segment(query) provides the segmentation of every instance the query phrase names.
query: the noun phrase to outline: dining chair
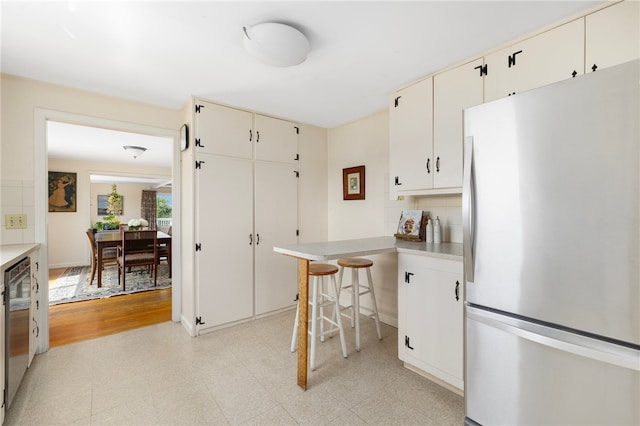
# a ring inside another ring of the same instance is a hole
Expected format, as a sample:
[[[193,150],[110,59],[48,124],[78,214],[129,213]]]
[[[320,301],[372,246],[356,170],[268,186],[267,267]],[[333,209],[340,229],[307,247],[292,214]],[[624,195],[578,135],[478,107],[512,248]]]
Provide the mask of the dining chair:
[[[157,284],[158,247],[157,242],[157,231],[153,230],[137,230],[133,231],[122,231],[122,243],[117,247],[118,281],[119,286],[122,278],[122,289],[126,291],[126,268],[138,266],[146,266],[152,269],[154,284],[155,287]]]
[[[166,261],[168,266],[169,278],[173,277],[172,276],[171,253],[171,245],[164,243],[159,243],[158,248],[158,265],[162,261]]]
[[[91,228],[86,231],[90,246],[91,258],[90,286],[92,284],[96,273],[98,260],[97,245],[95,241],[95,237],[96,229]],[[102,263],[103,267],[106,265],[116,265],[117,261],[117,251],[115,247],[108,247],[103,249],[103,254]]]

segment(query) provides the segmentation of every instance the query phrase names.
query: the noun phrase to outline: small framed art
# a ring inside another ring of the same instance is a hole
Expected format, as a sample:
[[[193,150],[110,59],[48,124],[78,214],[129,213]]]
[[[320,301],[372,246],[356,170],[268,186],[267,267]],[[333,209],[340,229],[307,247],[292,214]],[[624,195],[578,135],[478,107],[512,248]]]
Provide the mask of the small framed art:
[[[77,212],[77,207],[76,201],[77,193],[77,174],[72,172],[60,172],[48,171],[48,187],[49,203],[48,212]]]
[[[362,166],[352,167],[343,169],[343,200],[365,200],[365,165]]]

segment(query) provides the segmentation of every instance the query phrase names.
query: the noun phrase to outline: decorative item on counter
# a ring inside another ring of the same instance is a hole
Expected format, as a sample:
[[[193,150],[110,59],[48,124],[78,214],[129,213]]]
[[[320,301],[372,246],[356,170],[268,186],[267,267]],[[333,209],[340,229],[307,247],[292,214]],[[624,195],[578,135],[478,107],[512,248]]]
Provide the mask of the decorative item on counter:
[[[433,224],[430,217],[429,219],[428,217],[426,228],[426,242],[428,243],[432,243],[434,242],[433,229]]]
[[[434,243],[437,244],[441,243],[441,228],[439,218],[439,216],[437,216],[435,221],[434,228]]]
[[[399,222],[397,232],[394,236],[399,239],[413,241],[425,241],[425,232],[427,216],[422,210],[407,210],[402,212]]]
[[[140,230],[140,229],[148,227],[148,221],[142,218],[138,218],[140,219],[133,219],[129,220],[127,225],[129,230]]]

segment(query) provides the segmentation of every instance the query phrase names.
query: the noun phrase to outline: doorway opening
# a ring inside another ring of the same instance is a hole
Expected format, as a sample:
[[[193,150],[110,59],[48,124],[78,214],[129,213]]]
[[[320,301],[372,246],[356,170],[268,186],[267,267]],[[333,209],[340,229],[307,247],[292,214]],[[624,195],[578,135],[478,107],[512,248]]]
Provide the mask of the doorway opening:
[[[179,131],[83,116],[55,111],[38,109],[35,115],[35,146],[36,236],[36,242],[41,243],[39,282],[48,282],[48,271],[50,266],[63,266],[67,263],[89,263],[86,230],[98,221],[98,199],[92,189],[91,178],[126,179],[131,180],[149,178],[158,180],[155,186],[169,188],[172,202],[171,226],[173,238],[179,241],[180,195],[179,188],[180,170]],[[75,213],[50,213],[48,187],[49,172],[73,172],[74,166],[78,177]],[[177,248],[172,254],[172,282],[171,319],[179,322],[181,289],[180,274],[180,254]],[[43,286],[43,291],[40,297],[40,306],[44,308],[39,313],[41,333],[38,342],[38,352],[45,352],[49,346],[49,295],[47,286]],[[130,143],[129,137],[147,142],[154,141],[140,157],[134,159],[123,146],[143,143]],[[64,155],[57,138],[66,133],[60,129],[91,133],[95,136],[71,138],[69,132],[61,138],[71,147]],[[60,250],[82,250],[82,254],[72,253],[66,258],[52,255]],[[99,138],[98,133],[116,134],[120,137],[110,142]],[[140,218],[139,206],[132,200],[128,212]],[[165,156],[165,165],[151,164],[162,151]],[[57,241],[59,228],[66,234],[62,249]],[[72,236],[78,240],[73,244],[68,240]],[[161,147],[158,141],[162,141],[167,146]],[[125,214],[123,220],[130,220]]]

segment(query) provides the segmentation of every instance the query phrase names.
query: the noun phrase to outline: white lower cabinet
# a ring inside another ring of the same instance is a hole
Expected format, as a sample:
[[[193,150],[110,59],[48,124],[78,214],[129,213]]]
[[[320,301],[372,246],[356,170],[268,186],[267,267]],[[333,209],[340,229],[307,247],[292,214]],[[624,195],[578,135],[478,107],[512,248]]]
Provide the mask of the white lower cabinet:
[[[28,359],[29,367],[36,353],[38,344],[38,339],[40,332],[40,327],[39,323],[40,319],[40,296],[39,291],[40,291],[38,278],[39,264],[38,260],[40,251],[36,250],[30,254],[31,272],[30,312],[29,358]]]
[[[199,330],[248,318],[253,314],[253,164],[251,160],[200,154],[198,158],[202,162],[196,172],[196,185],[195,232],[196,238],[195,271],[197,311],[196,324]]]
[[[292,165],[277,163],[255,162],[255,226],[256,238],[254,250],[255,256],[255,314],[259,315],[294,305],[297,292],[297,263],[291,258],[275,252],[272,247],[297,243],[298,223],[297,198],[298,170]]]
[[[0,388],[2,389],[3,401],[0,407],[0,425],[3,425],[5,414],[5,406],[6,404],[4,400],[6,394],[5,377],[5,340],[6,336],[5,331],[6,324],[5,323],[5,305],[3,302],[0,306]],[[3,295],[5,290],[4,281],[4,270],[1,270],[0,283],[1,283],[0,290]]]
[[[297,263],[273,251],[273,245],[297,244],[297,171],[293,165],[255,162],[237,158],[200,154],[199,159],[202,163],[197,171],[196,224],[196,275],[197,325],[199,330],[231,323],[288,307],[293,306],[296,293]]]
[[[464,389],[463,372],[463,281],[462,262],[458,261],[403,253],[398,253],[398,355],[407,367],[436,380],[461,393]]]

